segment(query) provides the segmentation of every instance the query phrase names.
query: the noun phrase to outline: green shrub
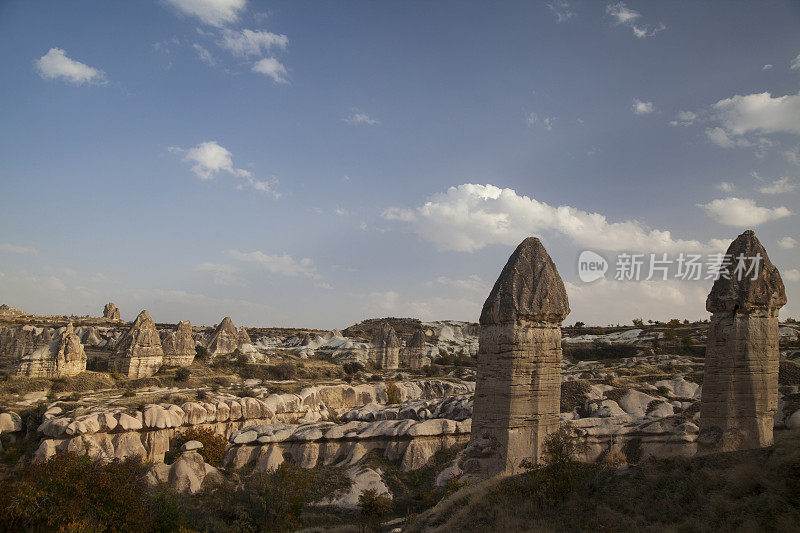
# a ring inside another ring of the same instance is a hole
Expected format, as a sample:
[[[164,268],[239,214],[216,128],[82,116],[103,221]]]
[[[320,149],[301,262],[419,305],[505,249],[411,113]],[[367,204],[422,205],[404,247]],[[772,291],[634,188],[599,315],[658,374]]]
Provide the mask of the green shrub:
[[[387,404],[397,404],[402,403],[402,399],[400,391],[396,384],[393,382],[388,382],[386,386],[387,400]]]
[[[362,523],[375,530],[380,531],[380,522],[387,516],[392,513],[394,506],[394,501],[385,494],[378,494],[377,489],[369,489],[362,492],[358,499],[361,512]]]
[[[154,528],[149,514],[141,510],[147,506],[147,486],[143,479],[144,468],[138,460],[114,461],[105,465],[86,456],[80,457],[73,454],[58,454],[46,462],[29,464],[18,472],[13,478],[0,482],[0,530],[11,531],[148,531]]]

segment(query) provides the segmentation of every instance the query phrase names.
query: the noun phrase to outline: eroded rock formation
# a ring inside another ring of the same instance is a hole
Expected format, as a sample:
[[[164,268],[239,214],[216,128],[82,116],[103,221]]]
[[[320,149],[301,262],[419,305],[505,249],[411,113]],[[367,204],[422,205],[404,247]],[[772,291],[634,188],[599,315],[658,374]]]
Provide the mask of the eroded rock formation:
[[[744,450],[773,445],[773,426],[778,400],[779,340],[778,311],[786,302],[785,289],[778,270],[770,261],[765,250],[753,232],[748,230],[735,239],[726,252],[732,259],[730,266],[723,266],[720,278],[716,280],[706,302],[706,309],[712,313],[708,334],[701,407],[699,448],[703,452]],[[753,258],[760,257],[756,274],[737,271],[740,257],[745,258],[745,266],[750,267]]]
[[[540,461],[543,441],[547,434],[558,428],[560,407],[561,365],[561,337],[560,324],[570,311],[566,291],[555,265],[539,240],[527,237],[516,249],[503,269],[483,307],[480,319],[480,333],[477,377],[471,441],[464,458],[464,471],[483,477],[507,473],[518,473],[524,460],[535,462]]]
[[[419,370],[430,363],[430,358],[424,355],[425,343],[425,335],[422,329],[416,331],[408,342],[403,352],[403,366],[413,370]]]
[[[19,376],[50,378],[57,378],[77,375],[86,370],[86,355],[82,344],[71,323],[59,331],[58,335],[51,339],[50,342],[22,356],[17,372]]]
[[[379,330],[372,339],[372,345],[374,353],[373,360],[378,368],[385,369],[397,369],[399,366],[399,359],[401,344],[392,326],[384,322]]]
[[[115,305],[113,302],[109,302],[104,306],[103,313],[103,318],[110,320],[121,320],[119,309]]]
[[[161,334],[161,341],[163,352],[163,365],[170,367],[186,367],[191,365],[196,354],[195,343],[192,334],[192,328],[189,321],[181,321],[175,331],[163,331]]]
[[[109,367],[131,378],[147,377],[156,373],[163,363],[163,351],[159,334],[153,320],[147,311],[143,310],[138,316],[127,332],[118,341],[114,355],[109,359]]]
[[[239,346],[239,331],[234,325],[230,317],[225,317],[216,328],[211,337],[208,343],[207,348],[209,356],[212,357],[219,355],[226,355],[234,352]]]

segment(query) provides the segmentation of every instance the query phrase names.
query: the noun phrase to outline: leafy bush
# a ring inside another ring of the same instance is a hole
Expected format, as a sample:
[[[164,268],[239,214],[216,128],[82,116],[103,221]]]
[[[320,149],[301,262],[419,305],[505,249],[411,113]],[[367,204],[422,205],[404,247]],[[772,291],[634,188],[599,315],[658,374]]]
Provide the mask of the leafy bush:
[[[400,391],[396,384],[393,382],[388,382],[386,387],[387,399],[387,404],[397,404],[402,403],[402,399]]]
[[[188,380],[191,374],[190,368],[182,367],[176,371],[175,380],[178,382],[184,382]]]
[[[226,449],[226,440],[223,436],[216,433],[210,428],[191,428],[185,432],[174,440],[170,447],[172,452],[177,453],[181,446],[187,442],[192,441],[197,441],[203,444],[203,447],[197,451],[203,458],[205,462],[213,466],[217,467],[221,466]]]
[[[377,489],[369,489],[362,492],[358,500],[361,511],[362,521],[370,527],[380,531],[380,524],[383,518],[392,513],[394,507],[392,499],[385,494],[378,494]]]
[[[116,461],[106,465],[88,458],[66,453],[56,455],[47,462],[30,464],[18,472],[14,478],[0,482],[0,529],[8,531],[36,530],[85,531],[147,531],[153,529],[154,525],[148,513],[142,511],[147,505],[147,486],[143,479],[144,468],[138,460]]]

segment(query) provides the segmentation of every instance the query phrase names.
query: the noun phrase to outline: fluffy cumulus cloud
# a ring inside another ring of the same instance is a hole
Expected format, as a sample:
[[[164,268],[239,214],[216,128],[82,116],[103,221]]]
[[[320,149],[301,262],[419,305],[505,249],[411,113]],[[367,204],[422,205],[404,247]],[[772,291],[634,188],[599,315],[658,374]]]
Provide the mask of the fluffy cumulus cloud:
[[[226,172],[239,177],[250,177],[252,173],[243,169],[235,168],[233,164],[231,152],[226,149],[214,141],[207,141],[187,150],[170,146],[169,150],[175,152],[185,152],[184,161],[194,164],[191,168],[192,172],[201,180],[209,180],[213,179],[221,172]]]
[[[267,254],[261,251],[243,252],[232,249],[229,253],[235,259],[244,262],[253,264],[271,273],[292,277],[296,277],[301,275],[315,280],[322,279],[310,258],[303,258],[298,261],[285,253],[281,255],[275,254]]]
[[[792,212],[787,208],[782,206],[773,208],[759,206],[751,199],[732,197],[717,199],[706,204],[696,204],[705,210],[707,215],[721,224],[738,227],[752,227],[770,221],[790,216]]]
[[[792,61],[790,64],[790,69],[792,70],[796,70],[800,69],[800,54],[798,54]]]
[[[627,7],[622,1],[614,4],[610,4],[606,6],[606,12],[617,25],[621,25],[629,27],[632,31],[635,37],[640,39],[654,36],[667,28],[662,22],[654,26],[640,23],[641,15],[640,13]]]
[[[763,150],[774,144],[763,135],[778,133],[800,134],[800,93],[774,97],[768,92],[754,94],[733,96],[719,101],[712,105],[709,111],[709,120],[718,124],[705,130],[710,141],[724,148],[745,147],[756,147]]]
[[[247,57],[256,56],[268,53],[275,48],[285,50],[288,45],[288,39],[286,35],[277,34],[262,30],[256,31],[248,29],[244,29],[240,31],[225,29],[222,33],[222,37],[218,43],[220,47],[225,49],[234,55],[240,57]]]
[[[797,187],[797,183],[791,180],[787,177],[783,177],[773,182],[758,189],[763,194],[783,194],[793,192]]]
[[[733,184],[729,182],[724,181],[715,185],[715,189],[716,188],[721,191],[729,193],[733,191],[735,188]]]
[[[255,63],[252,68],[252,71],[262,74],[271,78],[274,82],[283,84],[288,82],[287,75],[288,73],[286,67],[273,57],[268,57],[260,60]]]
[[[197,43],[193,44],[193,48],[198,55],[199,59],[210,66],[216,66],[216,61],[211,52],[201,45]]]
[[[35,63],[36,68],[42,78],[52,80],[61,79],[77,85],[88,84],[103,84],[107,82],[105,72],[75,60],[68,57],[63,49],[57,48],[51,48],[45,55],[38,59]]]
[[[210,26],[221,27],[237,22],[240,14],[246,8],[246,0],[164,0],[170,5],[182,14],[193,17]]]
[[[783,248],[788,249],[794,249],[797,245],[797,241],[793,238],[789,236],[778,239],[778,245]]]
[[[785,280],[793,282],[800,282],[800,270],[796,269],[787,269],[783,271],[782,276]]]
[[[652,102],[643,101],[638,99],[634,99],[632,106],[635,114],[640,115],[652,114],[655,110],[654,105]]]
[[[554,207],[530,197],[520,195],[511,189],[502,189],[493,185],[463,184],[435,195],[422,205],[413,209],[392,207],[384,210],[382,215],[385,219],[405,223],[424,239],[434,244],[438,249],[471,252],[493,243],[516,245],[527,236],[549,232],[566,236],[577,244],[603,250],[682,251],[717,249],[717,243],[702,244],[698,241],[674,239],[669,231],[651,229],[637,221],[610,222],[603,214],[587,212],[570,206]]]
[[[546,4],[547,7],[556,18],[556,23],[561,23],[566,21],[573,17],[575,14],[568,2],[564,0],[556,0],[556,1]]]

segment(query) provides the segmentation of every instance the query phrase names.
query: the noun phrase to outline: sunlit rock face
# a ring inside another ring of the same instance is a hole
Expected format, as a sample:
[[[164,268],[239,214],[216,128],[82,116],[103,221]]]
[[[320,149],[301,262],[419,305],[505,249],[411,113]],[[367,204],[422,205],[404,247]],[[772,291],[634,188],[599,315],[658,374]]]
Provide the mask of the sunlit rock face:
[[[234,352],[239,346],[240,332],[234,325],[230,317],[225,317],[216,328],[208,342],[207,349],[210,357],[214,357],[220,355],[226,355]]]
[[[49,341],[50,342],[24,355],[17,369],[17,374],[21,376],[49,378],[57,378],[77,375],[86,370],[86,355],[82,344],[71,322]]]
[[[778,310],[786,303],[785,289],[778,270],[770,261],[765,250],[753,232],[748,230],[735,239],[726,252],[732,259],[731,265],[724,267],[721,277],[715,282],[706,302],[706,308],[712,315],[708,333],[701,407],[699,447],[701,452],[730,451],[765,447],[773,444],[773,428],[778,398],[779,342]],[[760,257],[756,277],[751,273],[741,276],[736,271],[739,255],[745,258]]]
[[[175,331],[168,330],[161,333],[161,342],[164,355],[163,362],[164,366],[173,367],[186,367],[191,365],[196,354],[195,342],[192,335],[192,328],[189,321],[181,321]]]
[[[465,454],[464,471],[483,476],[520,472],[523,460],[536,462],[540,459],[543,441],[546,435],[558,428],[560,407],[561,363],[561,337],[560,324],[570,311],[564,285],[552,260],[538,238],[528,238],[519,245],[507,262],[484,305],[481,316],[477,377],[471,443]]]
[[[125,334],[118,341],[114,355],[109,361],[109,367],[131,378],[147,377],[156,373],[163,363],[163,351],[159,334],[153,320],[147,311],[143,310]]]
[[[406,345],[405,349],[402,352],[401,362],[404,367],[414,370],[420,370],[431,362],[429,357],[425,356],[425,334],[421,329],[416,331]]]
[[[103,318],[110,320],[121,320],[120,312],[113,302],[108,302],[105,306],[103,310]]]

